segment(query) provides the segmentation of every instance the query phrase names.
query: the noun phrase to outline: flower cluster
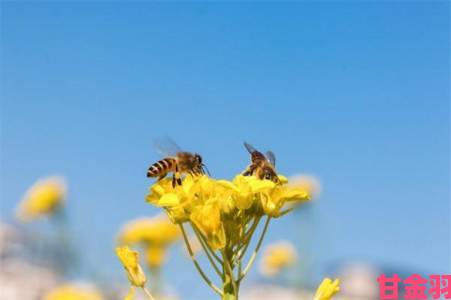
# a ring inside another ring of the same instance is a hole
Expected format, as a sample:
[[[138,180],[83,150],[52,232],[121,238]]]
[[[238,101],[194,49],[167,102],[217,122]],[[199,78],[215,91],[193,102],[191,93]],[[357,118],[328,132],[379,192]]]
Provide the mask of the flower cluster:
[[[150,203],[158,207],[165,209],[172,222],[179,225],[184,237],[185,242],[196,267],[209,286],[223,298],[234,299],[238,294],[239,284],[249,270],[260,247],[269,223],[270,219],[280,217],[293,210],[296,206],[309,200],[310,196],[306,188],[290,184],[285,176],[279,175],[279,183],[268,180],[261,180],[253,176],[247,176],[237,175],[232,181],[224,180],[216,180],[205,175],[199,176],[186,175],[181,185],[173,187],[172,180],[165,178],[152,185],[146,199]],[[222,289],[215,286],[205,274],[195,259],[184,228],[184,224],[189,224],[199,240],[212,266],[222,281]],[[253,236],[262,218],[265,224],[258,240],[256,247],[245,268],[242,270],[242,263],[246,252]]]
[[[282,184],[277,184],[268,180],[260,180],[253,176],[247,176],[237,175],[233,181],[217,180],[204,176],[195,177],[187,175],[182,184],[173,188],[171,179],[163,179],[152,186],[147,201],[157,206],[165,208],[169,216],[174,223],[190,222],[206,237],[209,244],[214,250],[224,249],[228,245],[240,243],[242,237],[238,234],[240,230],[251,225],[252,220],[259,219],[265,215],[272,217],[279,217],[289,211],[283,209],[285,204],[309,200],[309,195],[305,189],[288,185],[286,177],[280,176]]]

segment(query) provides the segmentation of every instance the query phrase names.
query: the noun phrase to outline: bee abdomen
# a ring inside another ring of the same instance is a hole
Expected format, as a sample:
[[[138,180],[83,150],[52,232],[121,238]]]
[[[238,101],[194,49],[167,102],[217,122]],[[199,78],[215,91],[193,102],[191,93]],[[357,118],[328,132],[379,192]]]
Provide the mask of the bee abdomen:
[[[175,163],[175,159],[170,158],[166,158],[156,162],[150,166],[147,172],[147,177],[156,177],[164,174],[172,170]]]

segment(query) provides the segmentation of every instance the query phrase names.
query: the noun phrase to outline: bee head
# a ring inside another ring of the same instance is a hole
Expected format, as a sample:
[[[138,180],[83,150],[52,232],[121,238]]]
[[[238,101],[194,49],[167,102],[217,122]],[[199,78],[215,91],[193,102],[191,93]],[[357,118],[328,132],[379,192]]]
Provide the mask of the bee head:
[[[194,156],[196,163],[200,165],[202,164],[202,157],[198,154],[196,153]]]
[[[198,173],[203,174],[207,173],[210,177],[210,174],[208,170],[202,160],[202,158],[198,153],[194,154],[194,158],[196,166],[194,167]]]

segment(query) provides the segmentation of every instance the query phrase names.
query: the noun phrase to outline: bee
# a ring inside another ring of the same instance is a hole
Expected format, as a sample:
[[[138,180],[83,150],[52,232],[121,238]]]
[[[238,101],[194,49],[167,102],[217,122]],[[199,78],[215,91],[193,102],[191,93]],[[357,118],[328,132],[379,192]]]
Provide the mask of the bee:
[[[180,185],[182,184],[181,175],[183,174],[200,175],[205,174],[205,166],[200,155],[200,154],[183,151],[172,141],[168,140],[170,146],[165,148],[160,145],[156,146],[162,153],[166,154],[166,157],[152,164],[147,171],[147,177],[157,177],[157,181],[163,179],[168,173],[172,172],[172,186]],[[172,153],[169,155],[166,153]]]
[[[266,156],[257,150],[251,145],[245,142],[244,143],[245,147],[251,155],[251,163],[245,170],[242,175],[246,176],[250,176],[255,175],[257,178],[270,180],[278,184],[279,179],[276,173],[275,166],[276,159],[274,154],[271,150],[266,152]]]

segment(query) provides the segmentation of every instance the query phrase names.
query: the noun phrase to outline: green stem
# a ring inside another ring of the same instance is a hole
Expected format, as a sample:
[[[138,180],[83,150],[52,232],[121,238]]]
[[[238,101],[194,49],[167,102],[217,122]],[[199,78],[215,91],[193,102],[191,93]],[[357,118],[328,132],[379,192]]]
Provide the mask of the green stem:
[[[292,207],[282,211],[279,213],[279,217],[280,217],[292,211],[298,207],[296,206],[294,207]]]
[[[238,281],[241,281],[246,275],[250,269],[262,244],[262,242],[266,233],[271,217],[268,216],[265,223],[263,230],[261,234],[258,242],[255,249],[244,270],[239,276]]]
[[[249,225],[249,229],[247,232],[244,230],[240,232],[241,241],[238,246],[237,249],[237,251],[241,250],[248,242],[250,239],[252,235],[253,229],[255,228],[258,219],[254,219],[254,221],[250,227]],[[250,224],[245,223],[248,225]]]
[[[229,258],[228,259],[227,251],[223,250],[221,252],[222,254],[226,272],[226,275],[228,272],[228,276],[227,276],[232,286],[233,292],[235,296],[235,298],[238,293],[238,291],[235,278],[234,277],[233,269],[232,269]]]
[[[220,278],[221,276],[222,278],[222,274],[212,257],[213,254],[217,259],[222,265],[222,262],[219,257],[216,256],[216,255],[205,240],[201,233],[198,231],[197,227],[195,227],[192,223],[193,232],[194,230],[195,234],[199,241],[203,249],[206,254],[209,261]]]
[[[144,292],[150,300],[155,300],[155,299],[144,285],[142,288]]]
[[[238,272],[237,277],[238,279],[242,271],[242,260],[239,260],[238,265]],[[240,280],[236,280],[237,288],[239,292],[241,282]],[[238,299],[238,294],[237,297]]]
[[[198,237],[200,236],[201,239],[210,251],[210,253],[215,260],[220,264],[221,264],[222,266],[223,262],[219,256],[212,250],[208,243],[206,238],[205,237],[194,223],[190,222],[194,231]]]
[[[258,217],[254,222],[251,227],[246,234],[244,239],[245,241],[244,247],[240,247],[240,248],[237,254],[232,260],[232,264],[235,265],[236,263],[241,261],[244,256],[246,252],[248,247],[249,247],[252,236],[254,233],[260,221],[261,217]]]
[[[223,297],[223,292],[216,286],[210,280],[203,271],[199,264],[195,258],[194,254],[188,240],[188,238],[184,229],[183,224],[179,224],[181,230],[183,235],[184,241],[187,247],[190,257],[196,268],[199,273],[204,280],[213,290],[214,291],[222,297]]]
[[[160,296],[163,289],[162,279],[161,274],[161,268],[159,267],[150,267],[150,273],[152,277],[151,284],[151,288],[153,292],[153,293],[156,297]]]

